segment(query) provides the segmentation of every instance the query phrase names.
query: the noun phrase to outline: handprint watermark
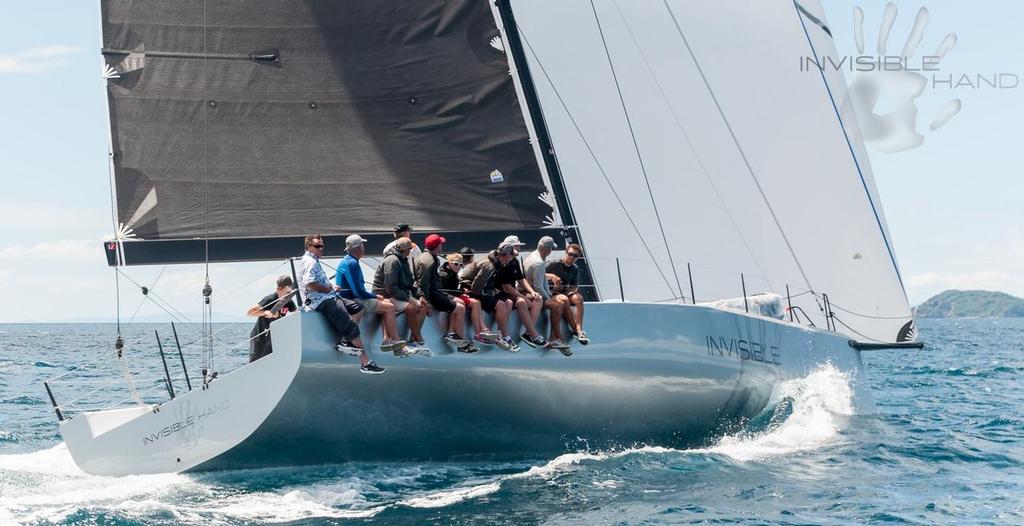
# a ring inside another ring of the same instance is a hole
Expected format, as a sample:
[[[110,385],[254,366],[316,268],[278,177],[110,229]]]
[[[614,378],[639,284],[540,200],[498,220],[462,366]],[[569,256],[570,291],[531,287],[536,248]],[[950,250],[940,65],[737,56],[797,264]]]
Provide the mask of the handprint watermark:
[[[1019,84],[1018,75],[1011,73],[956,75],[941,71],[940,63],[957,45],[956,33],[947,33],[931,55],[915,56],[923,39],[930,17],[928,9],[923,7],[918,10],[913,26],[899,55],[888,55],[889,40],[897,15],[897,6],[890,1],[884,11],[877,38],[875,54],[865,54],[864,13],[860,7],[854,7],[854,38],[857,50],[857,56],[823,57],[820,62],[813,57],[803,57],[800,69],[809,71],[830,69],[855,74],[849,85],[848,98],[843,104],[853,104],[865,142],[876,150],[890,153],[908,150],[922,145],[926,137],[917,131],[918,100],[926,88],[958,90],[991,88],[1000,89],[1016,88]],[[942,104],[928,125],[929,130],[933,132],[948,124],[962,109],[962,100],[952,97]]]

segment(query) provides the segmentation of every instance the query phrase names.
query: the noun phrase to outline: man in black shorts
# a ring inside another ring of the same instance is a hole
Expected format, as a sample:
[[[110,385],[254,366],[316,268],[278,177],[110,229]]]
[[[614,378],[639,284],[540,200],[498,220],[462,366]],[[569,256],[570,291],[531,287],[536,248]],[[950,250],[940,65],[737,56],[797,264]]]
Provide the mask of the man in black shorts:
[[[518,312],[520,322],[524,329],[524,333],[520,338],[533,347],[547,348],[548,341],[536,331],[535,323],[543,306],[540,294],[536,293],[526,279],[519,261],[517,257],[519,248],[525,245],[516,236],[512,235],[505,238],[499,247],[506,246],[511,246],[513,250],[512,254],[506,258],[499,254],[496,270],[495,284],[498,291],[498,298],[510,299],[513,303],[513,308]]]
[[[269,330],[271,322],[284,316],[291,312],[297,311],[297,307],[293,299],[292,278],[286,275],[282,275],[277,279],[275,291],[261,299],[258,303],[250,308],[247,312],[247,316],[258,318],[250,334],[250,363],[271,353],[272,348]]]
[[[445,343],[456,348],[459,352],[474,353],[479,350],[470,341],[465,338],[465,307],[462,302],[455,300],[451,295],[444,291],[439,271],[441,264],[440,256],[445,238],[437,234],[431,234],[426,237],[424,244],[427,251],[422,253],[416,260],[416,275],[421,297],[425,297],[435,311],[449,313],[448,330],[443,339]]]
[[[503,349],[512,352],[516,352],[520,349],[511,336],[508,329],[508,320],[513,304],[510,299],[498,298],[495,281],[499,260],[508,261],[516,256],[513,255],[515,248],[510,244],[502,243],[499,248],[476,260],[460,274],[460,279],[469,282],[469,293],[471,297],[479,300],[482,308],[485,312],[494,314],[501,336],[494,343]]]
[[[546,268],[546,275],[551,287],[553,298],[563,304],[563,316],[574,336],[582,345],[586,345],[590,342],[583,328],[584,300],[578,289],[579,283],[579,269],[575,262],[583,255],[581,246],[574,243],[566,247],[565,256],[560,260],[549,263]],[[571,308],[575,306],[575,314]]]

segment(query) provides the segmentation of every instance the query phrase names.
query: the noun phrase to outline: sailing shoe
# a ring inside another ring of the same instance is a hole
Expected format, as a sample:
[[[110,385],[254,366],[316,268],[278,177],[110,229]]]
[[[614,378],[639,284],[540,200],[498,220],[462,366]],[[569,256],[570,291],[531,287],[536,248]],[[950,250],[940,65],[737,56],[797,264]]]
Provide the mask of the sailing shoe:
[[[461,345],[457,348],[458,352],[470,354],[477,353],[480,349],[475,346],[472,342],[466,342],[465,344]]]
[[[486,343],[493,343],[501,337],[500,333],[487,329],[477,333],[477,337],[474,337],[475,340]]]
[[[458,348],[470,343],[463,338],[459,337],[455,332],[448,332],[443,338],[444,343],[448,345],[454,346]]]
[[[378,365],[375,362],[371,361],[364,365],[360,366],[360,372],[367,374],[376,375],[384,373],[387,369]]]
[[[336,350],[340,352],[344,353],[350,356],[360,356],[363,351],[361,348],[353,346],[351,342],[343,341],[336,345]]]
[[[405,340],[400,340],[386,339],[382,341],[380,348],[382,352],[396,352],[401,351],[405,347],[407,343]]]
[[[555,349],[562,349],[569,348],[568,344],[563,342],[558,338],[548,340],[548,347]]]
[[[568,344],[565,343],[558,339],[553,339],[548,341],[548,347],[559,350],[564,356],[572,356],[573,352]]]
[[[403,358],[411,356],[417,354],[422,350],[415,344],[417,343],[410,341],[401,349],[394,352],[394,356],[398,358]]]
[[[510,337],[504,336],[494,341],[499,348],[506,351],[510,351],[514,345]]]
[[[496,338],[490,338],[486,336],[483,333],[479,333],[473,336],[473,342],[484,345],[494,345],[496,342]]]
[[[586,332],[582,330],[574,334],[574,335],[581,345],[585,345],[589,344],[589,339],[587,336]]]
[[[542,336],[538,334],[531,337],[524,333],[521,338],[525,342],[532,347],[537,348],[543,348],[548,345],[548,341]]]
[[[418,354],[422,356],[427,358],[431,358],[434,356],[433,352],[429,349],[424,341],[421,340],[414,342],[416,346],[419,350]]]

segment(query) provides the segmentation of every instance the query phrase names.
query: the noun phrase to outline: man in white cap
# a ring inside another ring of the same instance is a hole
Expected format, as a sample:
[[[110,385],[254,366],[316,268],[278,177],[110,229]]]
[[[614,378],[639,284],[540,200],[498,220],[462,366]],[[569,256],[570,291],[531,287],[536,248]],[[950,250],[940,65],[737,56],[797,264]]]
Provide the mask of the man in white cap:
[[[544,236],[538,242],[537,249],[526,258],[523,265],[526,281],[534,291],[541,295],[544,308],[549,309],[550,330],[548,346],[558,349],[566,356],[571,356],[572,352],[567,344],[562,341],[561,332],[561,323],[563,315],[564,304],[554,298],[551,293],[546,275],[546,259],[557,246],[553,238],[549,236]],[[538,318],[533,319],[535,326],[539,320],[539,310]]]
[[[395,305],[390,301],[367,290],[359,259],[365,255],[365,244],[367,240],[355,233],[346,238],[345,247],[347,254],[341,261],[336,272],[335,281],[340,293],[344,297],[360,303],[366,312],[374,312],[381,317],[383,329],[383,339],[380,349],[385,352],[401,352],[406,345],[406,341],[398,337],[399,332],[397,326]]]
[[[521,339],[533,347],[544,347],[548,346],[548,341],[536,331],[535,323],[543,306],[542,298],[530,285],[526,280],[517,256],[519,248],[526,245],[516,236],[510,234],[499,246],[499,256],[494,281],[498,291],[497,298],[511,300],[524,329]],[[511,247],[513,251],[509,254],[504,254],[503,247]]]

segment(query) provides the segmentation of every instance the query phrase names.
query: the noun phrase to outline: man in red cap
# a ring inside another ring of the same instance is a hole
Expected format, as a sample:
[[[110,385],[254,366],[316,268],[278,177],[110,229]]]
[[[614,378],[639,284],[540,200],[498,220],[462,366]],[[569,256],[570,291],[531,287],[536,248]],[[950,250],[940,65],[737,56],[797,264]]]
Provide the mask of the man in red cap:
[[[449,345],[454,346],[459,352],[474,353],[478,351],[471,341],[467,340],[464,335],[465,327],[465,307],[462,302],[456,300],[451,295],[444,291],[439,271],[441,264],[440,254],[443,250],[443,244],[447,239],[437,234],[431,234],[426,237],[424,244],[427,251],[422,253],[416,260],[416,275],[421,297],[426,298],[433,309],[449,314],[448,329],[444,337],[444,342]]]

